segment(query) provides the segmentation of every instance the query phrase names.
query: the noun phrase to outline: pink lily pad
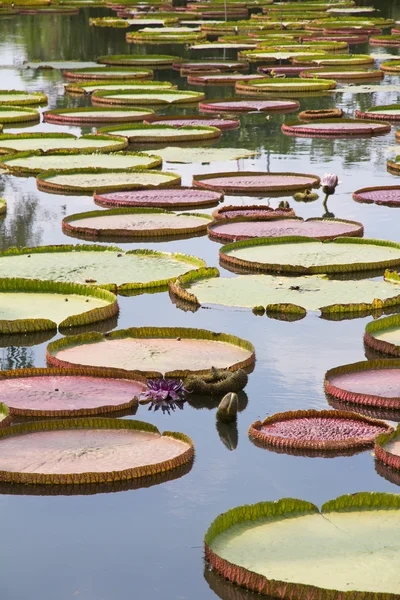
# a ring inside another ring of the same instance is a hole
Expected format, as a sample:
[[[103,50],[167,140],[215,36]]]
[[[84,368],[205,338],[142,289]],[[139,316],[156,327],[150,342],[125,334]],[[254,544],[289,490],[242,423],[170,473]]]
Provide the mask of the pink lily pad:
[[[378,186],[380,187],[363,188],[358,190],[353,193],[353,199],[358,202],[362,203],[382,205],[392,207],[400,207],[400,186]]]
[[[101,206],[114,207],[144,207],[165,208],[185,210],[215,206],[220,202],[223,197],[223,192],[200,190],[188,187],[181,187],[173,189],[145,190],[126,192],[119,192],[100,194],[94,193],[94,201]]]
[[[313,410],[302,410],[279,413],[268,418],[262,422],[258,421],[250,425],[249,436],[259,444],[285,451],[295,450],[313,452],[325,451],[326,452],[356,449],[371,446],[379,435],[383,433],[392,432],[393,428],[385,422],[369,418],[352,412],[328,410],[319,411]]]
[[[331,136],[336,137],[360,135],[363,136],[385,134],[391,131],[391,126],[387,123],[383,123],[349,120],[344,120],[332,122],[329,120],[310,123],[290,123],[282,125],[282,132],[288,135],[305,136]]]
[[[218,173],[203,175],[196,175],[192,178],[194,186],[215,190],[213,189],[221,190],[227,193],[246,193],[247,195],[260,192],[285,192],[305,189],[318,186],[321,181],[318,176],[296,173],[278,173],[256,172],[241,172],[233,173]]]
[[[87,416],[121,410],[131,409],[137,405],[137,398],[141,392],[145,390],[145,382],[143,378],[127,379],[126,374],[121,378],[96,376],[82,370],[26,369],[5,373],[0,380],[0,392],[2,399],[8,404],[11,415],[36,416]]]
[[[204,112],[212,112],[216,113],[223,112],[228,112],[232,113],[239,112],[252,112],[256,111],[265,112],[295,112],[300,106],[298,102],[294,100],[250,100],[230,99],[228,100],[223,100],[200,102],[199,109]]]
[[[361,223],[354,222],[335,219],[309,219],[305,221],[302,219],[298,218],[296,219],[291,219],[259,221],[250,221],[246,220],[223,223],[219,221],[213,223],[208,226],[208,232],[211,238],[222,243],[249,239],[255,237],[272,237],[295,236],[302,236],[315,238],[323,240],[333,239],[340,236],[363,236],[363,227]]]
[[[317,71],[321,69],[321,67],[309,66],[310,67],[292,66],[261,66],[256,70],[262,74],[268,74],[272,71],[277,74],[283,74],[291,76],[297,75],[302,72],[307,71]]]

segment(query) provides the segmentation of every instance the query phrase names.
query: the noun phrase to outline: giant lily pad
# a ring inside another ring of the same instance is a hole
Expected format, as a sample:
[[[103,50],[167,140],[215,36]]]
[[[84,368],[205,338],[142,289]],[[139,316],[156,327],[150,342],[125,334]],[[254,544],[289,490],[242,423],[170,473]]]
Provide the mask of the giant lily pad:
[[[16,153],[2,159],[0,157],[0,166],[7,169],[14,175],[35,175],[47,171],[64,172],[62,171],[90,168],[106,170],[124,169],[131,170],[139,168],[144,169],[152,169],[162,164],[162,158],[159,156],[141,153],[128,152],[130,153],[90,154],[71,153],[69,152],[48,153],[44,154],[40,151],[28,152]]]
[[[338,68],[327,68],[316,71],[305,71],[300,73],[300,78],[322,78],[338,80],[361,80],[366,81],[370,80],[383,79],[384,75],[381,70],[354,69]]]
[[[200,147],[196,148],[191,147],[187,148],[182,153],[182,147],[177,146],[175,147],[172,146],[148,152],[156,152],[164,161],[174,163],[199,163],[206,164],[217,161],[228,161],[251,157],[256,155],[256,152],[241,148],[214,148]]]
[[[140,238],[153,237],[161,240],[175,236],[186,237],[206,232],[211,219],[208,215],[196,214],[178,214],[160,209],[144,208],[121,208],[108,210],[86,212],[65,217],[62,223],[63,231],[69,235],[76,235],[89,239],[106,237],[121,238]]]
[[[207,126],[216,127],[222,130],[231,129],[236,129],[240,127],[240,122],[238,119],[226,118],[204,117],[196,115],[187,116],[168,116],[160,117],[154,114],[144,120],[145,124],[162,124],[171,125],[175,127],[190,126]]]
[[[180,59],[178,57],[169,55],[143,54],[137,55],[133,54],[127,55],[114,55],[100,56],[97,60],[98,63],[106,65],[119,66],[148,66],[153,69],[171,67],[171,65]]]
[[[61,245],[19,249],[13,248],[5,251],[0,254],[1,273],[3,277],[18,277],[33,278],[50,281],[94,283],[108,287],[112,285],[117,286],[120,291],[127,289],[155,289],[167,285],[169,281],[176,278],[191,269],[205,266],[204,262],[198,258],[177,253],[173,254],[141,249],[124,252],[118,248],[92,245],[81,245],[75,246]]]
[[[67,150],[78,151],[83,153],[104,152],[111,152],[125,149],[128,144],[126,138],[109,135],[96,135],[90,134],[84,135],[79,138],[73,134],[63,133],[34,133],[22,134],[0,134],[0,154],[9,154],[13,152],[19,152],[40,150],[44,152],[60,150]]]
[[[281,94],[286,93],[296,93],[303,92],[310,93],[334,89],[337,83],[333,80],[324,79],[314,80],[305,80],[293,78],[277,79],[268,78],[246,83],[238,82],[236,84],[236,91],[245,94],[273,94],[277,93]]]
[[[73,283],[58,283],[54,281],[40,281],[33,279],[14,278],[14,273],[10,279],[0,279],[0,334],[6,334],[57,329],[57,324],[61,328],[83,325],[110,318],[118,313],[118,305],[115,295],[108,291]]]
[[[81,81],[90,80],[99,80],[104,81],[105,77],[108,80],[133,80],[137,79],[150,80],[153,78],[153,72],[151,69],[135,68],[124,67],[114,68],[107,68],[105,71],[104,67],[97,67],[95,68],[88,68],[68,70],[63,71],[63,76],[70,80],[77,80]]]
[[[394,104],[392,105],[378,106],[369,108],[363,111],[357,110],[356,109],[355,113],[358,118],[374,119],[378,120],[395,121],[400,121],[400,104]]]
[[[365,406],[380,409],[396,411],[400,411],[400,361],[395,359],[383,359],[381,360],[369,360],[340,366],[329,370],[325,376],[325,391],[331,396],[343,402],[361,406]]]
[[[134,206],[144,207],[165,208],[179,210],[185,210],[197,208],[207,208],[211,206],[215,206],[223,197],[222,193],[218,192],[203,190],[187,187],[177,187],[179,188],[152,190],[145,190],[125,192],[117,192],[105,194],[101,194],[95,193],[94,199],[97,204],[108,207],[136,207]]]
[[[110,127],[99,129],[99,133],[104,133],[127,137],[130,143],[136,143],[149,142],[161,143],[174,141],[181,142],[187,142],[217,138],[221,136],[221,131],[218,127],[198,126],[186,126],[176,127],[172,125],[156,124],[135,124]]]
[[[364,336],[364,342],[367,347],[379,353],[400,358],[400,315],[393,315],[372,322],[367,324]]]
[[[137,371],[147,376],[157,376],[161,374],[172,377],[186,377],[192,374],[209,374],[212,368],[225,369],[233,371],[243,368],[252,368],[255,360],[254,347],[250,342],[229,334],[217,333],[201,329],[144,327],[113,331],[105,337],[100,334],[85,334],[63,338],[47,347],[47,363],[56,366],[80,366],[89,365],[93,368],[123,369],[127,371]]]
[[[3,105],[2,107],[0,104],[0,123],[7,125],[11,124],[37,122],[41,119],[38,111],[34,109],[19,107]]]
[[[211,239],[224,243],[235,241],[250,239],[256,237],[278,237],[295,235],[299,235],[324,240],[333,239],[340,236],[363,236],[363,227],[361,223],[336,219],[321,219],[319,218],[304,220],[300,218],[282,219],[261,221],[263,220],[253,221],[236,219],[223,223],[219,221],[208,225],[208,232]]]
[[[324,504],[321,511],[312,503],[290,498],[238,507],[218,516],[211,525],[205,536],[205,554],[210,566],[230,581],[255,592],[262,590],[263,595],[287,600],[294,597],[338,598],[362,596],[365,600],[380,599],[394,600],[398,594],[398,572],[399,568],[398,539],[400,528],[400,497],[395,494],[371,493],[366,492],[343,496]],[[385,576],[375,568],[378,562],[385,565]]]
[[[248,65],[245,61],[241,61],[219,60],[211,59],[209,60],[183,60],[175,62],[173,65],[174,70],[180,71],[181,69],[202,70],[206,69],[207,70],[217,69],[223,71],[248,71]]]
[[[378,205],[390,206],[391,207],[396,207],[400,206],[400,186],[380,186],[376,187],[364,188],[355,191],[353,194],[353,199],[358,202],[370,204],[374,203]]]
[[[10,420],[8,407],[4,403],[0,403],[0,428],[5,427],[9,424]]]
[[[371,36],[369,42],[372,46],[395,47],[400,46],[400,35],[393,34],[391,35],[387,35]]]
[[[284,134],[306,137],[322,136],[326,137],[362,136],[381,135],[391,132],[391,125],[388,123],[382,123],[371,121],[362,121],[354,119],[336,119],[325,119],[308,123],[297,121],[290,122],[282,124],[282,130]]]
[[[385,72],[392,73],[400,73],[400,60],[392,60],[390,61],[382,62],[380,66],[380,69]]]
[[[109,374],[106,369],[101,374],[90,369],[58,369],[29,368],[9,371],[2,371],[0,379],[0,388],[3,400],[7,400],[11,415],[42,417],[65,417],[90,416],[124,410],[131,410],[138,407],[138,397],[145,389],[145,379],[137,375],[129,374],[125,372]]]
[[[93,104],[130,105],[134,106],[139,105],[153,105],[197,103],[205,98],[204,94],[199,92],[172,90],[163,90],[155,91],[156,90],[139,91],[131,88],[125,91],[112,91],[98,90],[94,92],[91,99]]]
[[[65,85],[65,92],[73,94],[91,94],[97,91],[105,91],[109,92],[116,91],[126,92],[135,91],[151,92],[175,89],[171,83],[167,82],[142,81],[136,80],[119,82],[114,80],[107,81],[102,80],[94,83],[90,82],[79,82],[70,83]]]
[[[31,105],[40,105],[47,104],[48,100],[47,96],[40,92],[33,92],[29,93],[24,91],[16,90],[0,90],[0,105],[16,105],[20,106]]]
[[[230,85],[235,85],[237,81],[249,81],[258,80],[263,78],[263,76],[255,74],[244,75],[241,73],[229,73],[205,74],[189,74],[187,79],[189,84],[194,85],[221,85],[221,84],[225,86]]]
[[[240,275],[236,277],[220,278],[217,269],[201,269],[182,275],[174,282],[170,282],[170,293],[178,306],[192,310],[204,304],[246,308],[266,308],[268,314],[292,314],[302,318],[309,311],[321,311],[322,316],[327,318],[363,316],[377,309],[387,309],[400,304],[400,291],[397,285],[386,281],[359,280],[355,281],[344,280],[330,280],[326,276],[284,277],[258,274],[254,275]]]
[[[279,173],[243,171],[241,172],[232,172],[205,174],[193,176],[193,184],[197,187],[214,190],[220,190],[231,194],[238,193],[247,195],[260,192],[267,193],[284,192],[300,190],[318,186],[320,182],[320,178],[314,175],[310,175],[297,173]]]
[[[299,103],[294,100],[240,100],[236,98],[231,99],[208,101],[199,103],[199,109],[204,112],[211,112],[215,113],[224,112],[235,113],[259,111],[262,112],[293,112],[299,109]]]
[[[17,425],[1,430],[0,437],[1,458],[0,463],[0,481],[29,484],[71,484],[94,483],[133,479],[169,470],[192,460],[194,452],[192,440],[183,434],[167,432],[161,435],[157,428],[150,424],[138,421],[101,418],[92,419],[79,418],[75,419],[50,421]]]
[[[307,55],[306,54],[302,56],[296,56],[293,60],[293,64],[309,64],[321,66],[359,65],[374,64],[374,58],[369,55],[359,55],[355,54],[343,55],[324,55],[316,56],[311,54]]]
[[[128,43],[141,44],[182,44],[193,43],[205,40],[206,35],[201,32],[196,32],[192,33],[188,32],[184,32],[180,33],[176,32],[163,34],[159,32],[154,33],[150,33],[151,29],[147,32],[134,32],[126,34],[126,40]],[[169,28],[162,28],[166,30]]]
[[[398,474],[400,470],[400,425],[395,432],[388,433],[384,433],[376,439],[374,451],[376,459],[391,469],[391,471]]]
[[[40,190],[51,193],[87,193],[95,191],[104,192],[123,190],[146,189],[160,187],[169,187],[180,184],[181,180],[179,176],[173,173],[146,169],[142,170],[124,169],[118,169],[110,170],[102,168],[88,168],[84,169],[68,169],[64,171],[50,171],[39,173],[36,179],[37,185]]]
[[[220,261],[229,268],[293,274],[343,273],[376,269],[400,265],[400,244],[383,240],[352,238],[338,238],[329,242],[322,242],[309,238],[292,236],[285,238],[256,238],[226,245],[220,249]]]
[[[285,452],[290,451],[315,454],[326,453],[330,455],[343,451],[363,449],[374,444],[375,439],[382,433],[391,433],[394,429],[385,422],[363,416],[352,412],[331,410],[298,410],[279,413],[267,418],[262,422],[257,421],[250,426],[249,431],[250,438],[263,446]]]
[[[142,121],[155,114],[153,110],[142,108],[127,108],[86,107],[82,108],[58,109],[47,111],[43,113],[43,120],[49,123],[65,125],[76,125],[80,126],[87,125],[94,125],[99,123],[103,124],[108,122],[112,123]]]

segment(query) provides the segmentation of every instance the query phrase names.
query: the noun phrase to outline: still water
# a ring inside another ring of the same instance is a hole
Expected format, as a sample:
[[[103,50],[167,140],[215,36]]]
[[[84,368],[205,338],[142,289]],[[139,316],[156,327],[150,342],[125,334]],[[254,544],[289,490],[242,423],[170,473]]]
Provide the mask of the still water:
[[[250,311],[204,309],[188,314],[173,306],[167,293],[120,298],[119,328],[144,325],[200,327],[232,333],[252,341],[256,348],[257,363],[247,385],[238,422],[238,445],[230,451],[222,441],[236,436],[235,430],[223,431],[216,429],[214,400],[191,398],[184,410],[170,415],[154,414],[140,406],[137,416],[161,428],[185,432],[195,440],[196,456],[192,469],[181,477],[151,487],[77,496],[12,495],[9,489],[0,489],[1,538],[0,549],[0,597],[5,600],[124,600],[128,599],[165,600],[250,600],[256,596],[234,588],[212,573],[204,573],[202,540],[207,527],[217,514],[237,505],[289,496],[309,500],[319,505],[335,496],[360,491],[400,492],[398,487],[377,474],[370,451],[346,458],[299,458],[258,449],[248,440],[247,429],[253,421],[284,410],[328,407],[323,388],[324,371],[340,364],[364,359],[362,335],[369,318],[338,322],[326,321],[311,313],[301,321],[290,323],[254,316]],[[321,176],[326,172],[338,173],[341,184],[329,201],[329,211],[336,216],[363,222],[366,237],[400,241],[397,210],[354,203],[350,194],[359,187],[398,184],[400,180],[386,172],[387,147],[395,145],[394,133],[369,139],[340,140],[295,138],[283,135],[279,128],[287,116],[243,115],[240,130],[225,132],[217,147],[242,147],[258,151],[257,157],[205,165],[166,164],[164,168],[181,174],[183,185],[190,185],[194,173],[260,170],[303,172]],[[125,30],[88,27],[89,17],[111,14],[107,9],[83,9],[78,16],[24,16],[0,20],[0,88],[40,90],[49,95],[49,108],[91,105],[88,98],[64,95],[62,78],[57,71],[20,70],[23,60],[93,60],[103,54],[148,53],[189,54],[179,46],[135,47],[125,42]],[[8,215],[0,224],[0,248],[77,242],[61,233],[61,219],[66,215],[93,209],[92,197],[51,195],[37,191],[34,178],[0,177],[0,195],[8,200]],[[386,76],[377,93],[332,95],[301,100],[301,109],[342,107],[350,118],[356,109],[399,102],[399,93],[384,93],[384,85],[400,83],[399,77]],[[44,366],[46,341],[33,346],[0,348],[1,369]],[[139,246],[194,254],[206,260],[209,266],[218,266],[218,244],[203,236],[187,240]],[[312,204],[297,204],[290,196],[288,200],[300,217],[321,217],[325,212],[321,198]],[[382,15],[400,19],[400,0],[374,0]],[[78,134],[92,130],[39,124],[25,131],[68,131]],[[396,55],[398,51],[365,46],[351,46],[353,52]],[[207,99],[234,95],[231,87],[207,87]],[[175,71],[160,71],[157,76],[187,87]],[[254,198],[226,197],[226,203],[253,204]],[[178,114],[176,108],[158,110],[159,114]],[[278,200],[265,198],[260,201],[277,207]],[[121,247],[128,250],[139,245],[123,243]],[[186,114],[195,113],[194,109],[183,109]],[[231,275],[220,268],[222,276]],[[201,58],[192,51],[191,58]]]

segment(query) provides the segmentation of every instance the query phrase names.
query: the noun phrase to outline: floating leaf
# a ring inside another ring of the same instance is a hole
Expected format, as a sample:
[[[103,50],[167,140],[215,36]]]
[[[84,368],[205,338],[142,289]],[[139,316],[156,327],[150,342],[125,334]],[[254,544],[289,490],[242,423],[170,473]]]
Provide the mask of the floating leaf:
[[[234,172],[216,173],[196,175],[193,176],[193,184],[198,187],[214,190],[219,190],[231,193],[249,194],[263,192],[265,193],[295,191],[318,186],[320,182],[320,178],[314,175],[303,174],[299,173],[277,173],[250,171],[243,171],[239,172]]]
[[[268,79],[257,80],[253,82],[244,83],[240,82],[236,82],[236,91],[240,93],[251,94],[266,94],[300,92],[312,93],[314,92],[334,89],[337,83],[333,80],[324,79],[314,80],[305,80],[293,78],[277,79],[268,78]]]
[[[340,366],[329,370],[325,376],[325,391],[331,396],[341,401],[359,406],[368,406],[380,409],[400,411],[400,361],[393,359],[383,359],[381,360],[369,360]]]
[[[16,90],[0,90],[0,105],[16,105],[20,106],[31,105],[40,105],[47,104],[48,100],[47,96],[40,92],[33,92],[29,93],[24,91]]]
[[[252,221],[255,220],[255,221],[259,220],[264,221],[270,219],[278,219],[294,217],[296,216],[294,210],[291,208],[278,208],[274,209],[265,205],[223,205],[213,212],[213,216],[215,220],[221,220],[244,219]]]
[[[143,122],[154,125],[159,124],[163,124],[176,127],[189,126],[207,126],[216,127],[222,130],[229,129],[236,129],[240,127],[240,121],[237,119],[218,118],[197,116],[168,116],[160,117],[155,114]]]
[[[60,70],[74,69],[89,68],[94,68],[99,66],[96,62],[86,61],[39,61],[32,61],[23,63],[25,68],[44,70],[53,70],[51,69]]]
[[[356,110],[355,113],[358,118],[363,118],[380,120],[395,121],[400,121],[400,104],[393,104],[389,105],[377,106],[369,108],[364,111]]]
[[[138,397],[145,388],[145,379],[140,376],[129,374],[125,372],[109,374],[106,368],[102,373],[88,369],[59,369],[30,368],[8,371],[2,371],[0,379],[0,388],[2,396],[9,404],[11,414],[26,417],[58,417],[91,416],[125,410],[132,410],[138,407]]]
[[[212,368],[235,370],[253,367],[255,358],[253,344],[230,334],[216,333],[202,329],[145,327],[114,331],[105,337],[100,334],[86,334],[64,338],[48,345],[47,360],[50,365],[59,366],[90,366],[96,369],[104,368],[139,372],[146,376],[187,377],[193,374],[210,374]]]
[[[57,109],[43,112],[43,120],[50,123],[59,124],[81,125],[103,123],[111,122],[112,123],[141,121],[155,114],[152,110],[148,109],[128,108],[85,107],[83,108]]]
[[[175,127],[172,125],[156,124],[158,125],[146,124],[127,125],[110,127],[99,129],[99,133],[104,133],[126,137],[130,143],[149,142],[169,142],[173,141],[184,142],[200,140],[214,139],[221,136],[221,131],[218,127],[195,126],[189,126]]]
[[[132,80],[136,79],[151,80],[153,77],[153,72],[151,69],[135,68],[122,67],[116,68],[107,68],[105,72],[104,67],[97,66],[96,68],[84,68],[80,69],[66,70],[63,72],[63,76],[70,80],[78,80],[82,81],[89,80],[98,80],[102,81],[105,77],[109,80]]]
[[[200,269],[179,277],[177,281],[170,284],[170,292],[179,306],[181,301],[197,307],[203,304],[247,308],[260,307],[264,312],[264,306],[271,315],[278,313],[293,312],[303,316],[305,310],[316,311],[320,310],[323,317],[327,318],[364,316],[378,308],[389,308],[400,304],[400,290],[398,285],[384,281],[368,280],[331,280],[323,276],[290,277],[255,274],[224,278],[219,278],[217,269]]]
[[[112,91],[98,90],[93,93],[92,98],[93,105],[99,104],[132,105],[147,105],[182,104],[198,102],[205,98],[203,93],[197,92],[173,90],[145,91],[141,91],[131,89],[124,91]],[[118,89],[121,90],[121,85]]]
[[[114,284],[121,290],[128,289],[146,290],[159,288],[168,284],[169,280],[173,279],[193,268],[205,266],[202,260],[188,255],[167,253],[150,250],[135,250],[124,252],[118,248],[113,247],[90,245],[79,245],[75,246],[59,245],[20,249],[12,248],[0,253],[0,270],[3,277],[17,277],[69,282],[94,283],[107,286]]]
[[[135,66],[148,65],[154,68],[163,68],[168,67],[180,59],[179,57],[167,55],[145,54],[134,55],[133,53],[128,55],[113,55],[101,56],[97,59],[98,63],[107,65],[130,66]]]
[[[197,234],[206,233],[207,226],[212,219],[207,215],[186,213],[178,214],[160,209],[142,208],[118,208],[120,209],[101,210],[71,215],[65,218],[62,223],[63,231],[69,235],[81,237],[85,239],[102,238],[108,237],[129,239],[142,238],[154,238],[162,241],[166,238],[181,237],[190,237]]]
[[[38,110],[33,109],[3,105],[2,107],[0,104],[0,123],[8,125],[14,123],[20,123],[37,122],[41,119]]]
[[[101,418],[77,418],[15,425],[0,432],[0,481],[6,482],[49,485],[95,483],[132,479],[155,474],[173,469],[192,460],[194,453],[193,442],[183,434],[172,432],[160,433],[156,427],[147,423],[138,421]]]
[[[231,99],[202,102],[199,105],[200,110],[204,112],[212,112],[216,113],[223,112],[227,112],[234,113],[259,111],[262,112],[293,112],[299,109],[299,104],[297,101],[287,100],[242,100],[235,98]]]
[[[367,347],[379,353],[400,358],[400,315],[392,315],[367,324],[364,336],[364,342]],[[389,281],[395,281],[399,282],[395,279],[389,279]]]
[[[217,205],[223,197],[222,192],[203,190],[183,186],[169,189],[145,190],[125,192],[115,192],[104,194],[94,193],[94,199],[97,204],[108,207],[136,207],[134,206],[144,207],[165,208],[177,210],[183,210],[205,208]]]
[[[366,81],[370,80],[383,79],[384,73],[379,70],[356,69],[340,68],[332,69],[331,67],[326,69],[320,69],[317,71],[308,71],[299,73],[301,78],[322,78],[338,80],[353,80],[353,79]]]
[[[162,158],[153,154],[136,153],[132,152],[101,154],[96,153],[92,154],[54,153],[48,152],[44,154],[40,151],[28,152],[16,153],[0,160],[0,167],[8,169],[13,175],[23,175],[38,174],[47,171],[62,172],[68,170],[78,170],[90,168],[95,169],[109,170],[124,169],[131,170],[139,168],[144,169],[153,169],[162,165]]]
[[[319,219],[319,218],[304,220],[300,218],[286,218],[282,220],[277,219],[262,221],[263,220],[253,221],[235,219],[225,223],[219,221],[209,224],[208,231],[210,238],[221,243],[226,243],[234,241],[250,239],[256,237],[273,237],[294,236],[299,235],[324,240],[329,240],[341,236],[363,236],[363,227],[361,223],[336,219]]]
[[[291,274],[308,274],[350,272],[387,268],[400,265],[400,244],[383,240],[352,238],[338,238],[332,241],[324,242],[308,238],[294,236],[277,238],[256,238],[223,246],[220,250],[220,260],[229,267],[268,272],[279,272]]]
[[[350,450],[356,451],[373,445],[377,437],[383,433],[391,433],[394,429],[384,422],[366,417],[353,412],[329,410],[298,410],[278,413],[266,418],[263,422],[257,421],[250,426],[249,431],[250,438],[263,446],[285,452],[297,451],[304,453],[327,454]]]
[[[66,150],[71,150],[75,153],[77,150],[83,153],[88,152],[108,152],[121,150],[127,147],[128,144],[126,138],[108,135],[96,135],[90,134],[84,135],[79,138],[75,135],[64,133],[34,133],[20,134],[0,134],[0,154],[8,154],[14,152],[19,152],[41,150],[45,152],[50,151],[55,151],[59,149]]]
[[[142,81],[136,80],[119,82],[114,80],[107,81],[102,80],[94,83],[88,82],[78,82],[70,83],[65,85],[65,92],[73,94],[91,94],[102,91],[105,92],[119,91],[128,93],[132,91],[141,92],[151,92],[167,90],[173,90],[175,86],[168,82],[164,82]]]
[[[149,169],[140,170],[118,169],[110,170],[102,168],[88,168],[84,169],[68,169],[64,171],[53,171],[41,172],[36,178],[38,189],[51,193],[87,193],[95,191],[100,192],[105,192],[123,190],[146,189],[158,187],[168,187],[180,184],[180,177],[173,173],[149,170]]]
[[[400,186],[380,186],[376,187],[364,188],[355,191],[353,194],[353,199],[358,202],[370,204],[373,203],[380,205],[395,207],[400,206]]]
[[[287,122],[282,125],[282,132],[288,135],[307,136],[331,136],[335,137],[352,136],[358,136],[381,135],[391,132],[391,125],[387,123],[382,123],[371,121],[362,121],[354,119],[340,119],[340,121],[336,119],[323,119],[319,121],[315,121],[310,123],[304,123],[300,121]]]
[[[238,507],[218,516],[209,527],[205,537],[205,554],[210,566],[230,581],[255,592],[262,590],[263,595],[287,600],[294,597],[339,598],[345,594],[351,599],[361,595],[367,600],[374,598],[395,599],[398,594],[398,536],[400,529],[400,500],[398,494],[390,494],[365,492],[340,497],[323,505],[321,512],[311,503],[290,498]],[[385,565],[385,578],[375,570],[377,561]]]
[[[84,325],[109,318],[117,314],[119,309],[115,295],[108,291],[73,283],[60,283],[53,281],[40,281],[32,279],[15,278],[15,274],[11,273],[11,278],[0,279],[0,334],[6,334],[56,329],[58,324],[62,328]]]
[[[152,151],[143,151],[148,153],[155,152],[161,156],[164,161],[174,163],[198,163],[207,164],[212,162],[236,160],[255,156],[257,153],[253,151],[242,148],[209,148],[205,147],[191,148],[193,147],[186,148],[182,153],[182,147],[176,146],[170,146]]]

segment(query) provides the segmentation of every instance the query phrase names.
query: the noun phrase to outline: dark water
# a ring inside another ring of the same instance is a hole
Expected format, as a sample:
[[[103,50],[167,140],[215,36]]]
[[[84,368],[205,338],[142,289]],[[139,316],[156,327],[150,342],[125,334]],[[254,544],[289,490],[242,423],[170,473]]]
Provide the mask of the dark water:
[[[6,600],[124,600],[128,599],[208,600],[219,596],[225,600],[249,600],[255,596],[231,587],[211,573],[204,578],[202,541],[205,530],[216,515],[232,506],[289,496],[310,500],[318,505],[341,494],[366,490],[398,492],[398,487],[377,474],[370,450],[353,457],[325,459],[292,457],[258,449],[247,438],[247,427],[255,420],[282,410],[328,407],[323,390],[323,375],[329,367],[364,359],[362,335],[369,318],[330,323],[311,313],[297,323],[286,323],[235,310],[201,309],[196,314],[184,313],[171,304],[167,293],[120,299],[119,327],[150,325],[202,327],[236,334],[254,342],[258,360],[246,390],[248,404],[238,417],[238,448],[230,452],[221,440],[215,424],[215,401],[190,407],[170,416],[151,413],[140,407],[137,416],[160,427],[185,432],[193,438],[197,455],[192,470],[178,479],[147,488],[82,496],[13,496],[8,489],[0,489],[1,540],[0,545],[0,598]],[[259,151],[257,158],[207,165],[167,165],[167,169],[181,173],[184,184],[190,184],[193,173],[235,170],[297,171],[322,175],[327,171],[337,173],[342,182],[328,207],[335,216],[364,222],[366,236],[399,241],[398,213],[395,209],[357,204],[350,198],[353,190],[366,186],[397,184],[399,180],[386,172],[387,147],[395,145],[394,130],[386,136],[352,140],[304,139],[284,136],[279,130],[283,121],[291,116],[248,115],[241,117],[242,129],[225,133],[217,146],[240,146]],[[82,10],[78,16],[24,16],[0,21],[0,63],[14,67],[0,70],[1,88],[42,90],[50,97],[50,107],[89,105],[89,99],[64,96],[62,79],[57,72],[38,72],[17,69],[24,60],[94,59],[99,55],[110,53],[148,52],[149,48],[125,44],[125,31],[88,27],[88,17],[108,14],[105,9]],[[8,200],[8,215],[0,225],[0,247],[72,242],[61,231],[62,216],[94,208],[90,196],[57,196],[38,192],[34,180],[0,176],[0,195]],[[385,83],[399,83],[399,77],[387,77],[377,93],[334,95],[302,100],[302,109],[341,106],[351,117],[356,108],[399,102],[399,94],[383,92]],[[1,369],[44,365],[46,342],[32,346],[0,348]],[[205,258],[209,266],[218,266],[218,244],[201,238],[145,246],[171,251],[178,250]],[[288,198],[300,217],[322,216],[324,212],[321,199],[311,205],[297,204]],[[400,18],[400,2],[375,0],[383,15]],[[80,134],[80,129],[41,124],[25,131],[69,131]],[[233,95],[231,88],[207,88],[208,98]],[[179,54],[181,47],[158,46],[150,52]],[[227,196],[227,203],[253,203],[255,199]],[[162,71],[160,77],[177,80],[176,72]],[[368,52],[368,46],[352,47],[353,52]],[[385,49],[371,48],[371,52],[384,55]],[[271,206],[277,206],[278,199],[270,199]],[[126,249],[136,244],[123,244]]]

